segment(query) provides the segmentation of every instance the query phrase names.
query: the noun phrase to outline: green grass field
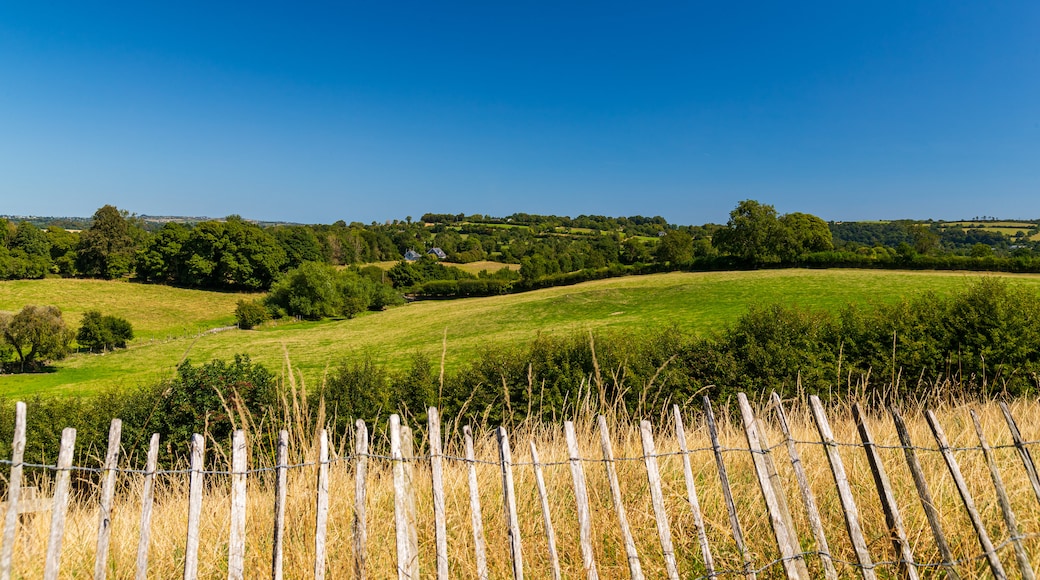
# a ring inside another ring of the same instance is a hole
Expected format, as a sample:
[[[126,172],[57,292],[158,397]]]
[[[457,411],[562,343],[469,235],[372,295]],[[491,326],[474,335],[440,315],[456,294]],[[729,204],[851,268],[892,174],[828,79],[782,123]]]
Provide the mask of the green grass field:
[[[321,372],[347,358],[369,355],[393,368],[403,367],[416,351],[439,361],[446,336],[448,369],[459,367],[486,346],[528,341],[538,335],[609,329],[638,333],[671,326],[703,334],[716,331],[735,321],[752,304],[784,303],[833,310],[846,303],[889,302],[920,291],[951,292],[980,277],[978,273],[853,270],[770,270],[745,272],[677,273],[612,279],[506,296],[446,301],[424,301],[352,319],[315,322],[284,321],[251,331],[236,330],[186,337],[183,329],[221,326],[230,322],[238,295],[197,292],[119,282],[52,280],[0,283],[0,309],[15,310],[25,303],[57,304],[72,313],[95,307],[127,317],[145,338],[133,342],[128,350],[102,355],[79,354],[58,363],[56,373],[0,376],[0,395],[23,396],[34,393],[86,393],[105,388],[147,384],[172,375],[178,363],[188,357],[197,363],[245,352],[277,372],[287,356],[311,385],[321,380]],[[1040,289],[1040,276],[1019,275],[1008,278]],[[78,316],[71,315],[69,324],[78,325]]]

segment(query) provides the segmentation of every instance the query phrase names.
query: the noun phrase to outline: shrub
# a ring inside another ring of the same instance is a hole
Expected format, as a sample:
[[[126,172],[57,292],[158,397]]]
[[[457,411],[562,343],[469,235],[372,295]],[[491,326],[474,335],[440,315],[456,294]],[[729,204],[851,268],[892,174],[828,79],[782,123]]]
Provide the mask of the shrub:
[[[238,300],[235,311],[236,321],[239,328],[246,330],[254,328],[270,318],[270,313],[261,300]]]
[[[91,351],[111,350],[115,348],[125,348],[127,342],[133,338],[132,324],[126,319],[110,315],[104,317],[99,311],[93,310],[84,313],[81,325],[75,338],[80,346]]]

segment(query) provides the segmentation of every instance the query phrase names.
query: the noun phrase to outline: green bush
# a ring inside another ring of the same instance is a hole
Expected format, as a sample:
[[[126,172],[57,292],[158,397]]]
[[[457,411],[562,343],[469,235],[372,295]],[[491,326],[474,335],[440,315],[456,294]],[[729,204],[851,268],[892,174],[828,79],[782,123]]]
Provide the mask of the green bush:
[[[270,318],[270,313],[262,300],[238,300],[235,311],[236,322],[239,328],[246,330],[251,329],[261,324]]]

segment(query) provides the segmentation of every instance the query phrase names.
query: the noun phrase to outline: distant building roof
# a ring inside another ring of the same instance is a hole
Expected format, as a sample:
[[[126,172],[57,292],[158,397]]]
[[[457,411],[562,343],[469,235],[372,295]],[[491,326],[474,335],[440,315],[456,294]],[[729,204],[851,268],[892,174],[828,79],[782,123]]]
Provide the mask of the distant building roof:
[[[408,261],[415,261],[421,258],[420,254],[413,250],[409,249],[404,253],[404,259]]]
[[[427,254],[431,254],[435,255],[439,259],[446,259],[447,257],[446,253],[442,249],[438,247],[434,247],[427,251]]]

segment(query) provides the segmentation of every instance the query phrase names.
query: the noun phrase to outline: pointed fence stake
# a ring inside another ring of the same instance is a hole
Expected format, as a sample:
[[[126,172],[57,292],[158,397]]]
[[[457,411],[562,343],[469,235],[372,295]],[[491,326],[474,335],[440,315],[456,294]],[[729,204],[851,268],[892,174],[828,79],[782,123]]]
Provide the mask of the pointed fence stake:
[[[654,511],[667,574],[670,580],[678,580],[679,576],[667,513],[664,504],[660,474],[657,462],[656,451],[652,434],[652,428],[650,422],[643,419],[640,423],[640,433],[652,504]]]
[[[200,538],[200,528],[203,497],[205,442],[201,434],[193,434],[191,441],[191,462],[189,484],[189,498],[188,521],[183,580],[196,580],[198,573],[198,553]]]
[[[482,512],[479,493],[472,430],[468,425],[463,428],[464,436],[465,456],[468,467],[468,485],[470,501],[471,522],[473,533],[477,576],[479,580],[488,580],[488,572],[485,539],[483,528]]]
[[[612,499],[618,518],[626,553],[630,576],[631,580],[643,580],[644,576],[635,543],[631,532],[616,470],[609,430],[604,416],[600,414],[597,418],[600,434],[601,447]]]
[[[523,580],[522,547],[513,479],[511,453],[508,435],[504,427],[499,427],[496,431],[499,447],[503,486],[503,499],[512,567],[512,573],[514,580]]]
[[[355,577],[360,580],[364,580],[367,576],[366,566],[367,534],[367,494],[366,490],[367,464],[369,449],[368,433],[365,421],[358,419],[355,424],[356,429],[355,442],[356,459],[355,464],[355,507],[352,527],[354,548],[354,563]]]
[[[26,403],[18,401],[15,406],[15,426],[12,442],[11,468],[8,489],[8,495],[7,510],[5,516],[2,546],[0,550],[0,580],[10,580],[14,545],[18,526],[18,506],[21,496],[24,452],[26,443]]]
[[[1016,422],[1008,406],[1005,402],[1000,402],[999,404],[1013,438],[1014,444],[1020,456],[1038,503],[1040,503],[1040,477],[1038,477],[1037,469],[1029,449],[1026,447]]]
[[[288,446],[288,430],[280,430],[278,436],[276,463],[274,519],[272,546],[272,580],[282,580],[284,575],[284,549],[285,527],[285,514],[287,495]]]
[[[733,498],[730,484],[718,436],[715,418],[710,400],[706,395],[703,400],[707,425],[724,498],[726,505],[733,538],[744,563],[744,575],[751,579],[755,580],[756,575],[751,566],[751,561],[744,542],[743,534],[737,514],[736,506]]]
[[[561,580],[561,572],[558,555],[554,530],[551,519],[550,507],[543,474],[542,467],[534,440],[530,441],[530,450],[533,468],[542,511],[544,524],[553,579],[556,580]]]
[[[160,437],[159,433],[154,433],[151,437],[147,458],[141,500],[142,505],[139,529],[139,539],[136,560],[136,567],[135,580],[147,580],[148,554],[150,545],[151,523],[154,500],[154,483],[157,467]]]
[[[232,447],[231,500],[231,510],[228,549],[228,580],[243,580],[245,572],[244,563],[246,544],[247,479],[247,454],[245,433],[242,429],[234,431]]]
[[[437,576],[438,580],[447,580],[449,572],[448,559],[448,545],[446,528],[445,501],[443,482],[443,460],[439,414],[436,407],[428,407],[428,435],[431,455],[430,456],[433,502],[435,521],[435,533]]]
[[[564,421],[564,430],[574,488],[579,526],[579,537],[582,555],[583,567],[589,580],[598,580],[598,574],[592,542],[592,517],[588,497],[587,486],[573,422]]]
[[[709,545],[702,513],[697,495],[690,457],[687,445],[686,435],[679,405],[673,405],[673,414],[675,430],[681,453],[688,500],[693,514],[694,524],[706,571],[709,577],[714,576],[714,564]],[[605,422],[601,422],[601,427],[605,427]]]
[[[316,498],[315,543],[314,580],[322,580],[326,574],[327,528],[329,512],[329,452],[328,431],[322,428],[319,435],[319,450]]]
[[[60,563],[66,516],[69,499],[72,461],[76,437],[76,430],[72,428],[65,428],[62,432],[59,454],[56,469],[56,478],[54,490],[50,532],[45,561],[44,580],[57,580],[60,569]]]

